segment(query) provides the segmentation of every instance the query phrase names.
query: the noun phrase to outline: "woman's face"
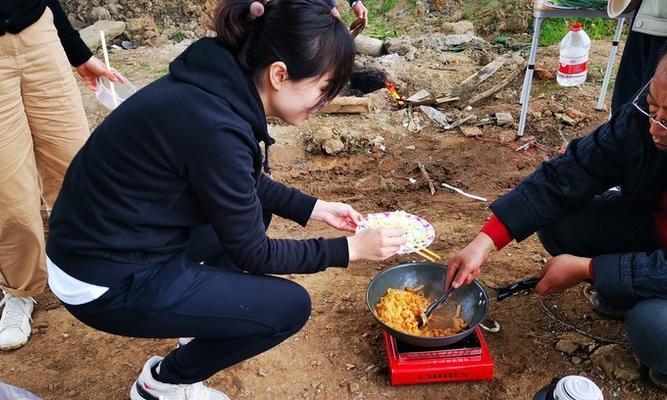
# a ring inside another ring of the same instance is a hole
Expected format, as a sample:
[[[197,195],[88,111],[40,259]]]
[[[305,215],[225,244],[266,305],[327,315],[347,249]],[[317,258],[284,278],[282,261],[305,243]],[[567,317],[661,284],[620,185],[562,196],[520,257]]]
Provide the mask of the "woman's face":
[[[267,116],[277,117],[292,125],[297,125],[307,120],[311,114],[318,110],[317,105],[326,89],[329,79],[328,74],[318,77],[303,79],[298,81],[290,80],[283,63],[277,62],[267,68],[268,72],[265,76],[265,82],[260,92]]]

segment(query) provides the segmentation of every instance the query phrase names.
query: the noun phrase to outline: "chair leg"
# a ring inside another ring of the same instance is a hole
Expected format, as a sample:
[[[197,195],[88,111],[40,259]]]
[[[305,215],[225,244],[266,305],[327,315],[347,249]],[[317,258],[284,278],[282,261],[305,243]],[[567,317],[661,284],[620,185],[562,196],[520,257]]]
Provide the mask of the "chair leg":
[[[532,79],[534,71],[537,49],[539,41],[541,26],[543,18],[536,16],[534,20],[534,30],[528,64],[524,81],[524,86],[522,92],[521,106],[519,126],[517,134],[519,137],[523,136],[525,127],[528,109],[528,105],[530,96],[530,91],[532,83]]]
[[[615,61],[615,58],[618,50],[618,46],[622,32],[623,26],[626,19],[622,17],[617,20],[617,25],[609,56],[608,57],[608,61],[596,109],[599,110],[604,110],[604,103],[608,89],[608,86]]]

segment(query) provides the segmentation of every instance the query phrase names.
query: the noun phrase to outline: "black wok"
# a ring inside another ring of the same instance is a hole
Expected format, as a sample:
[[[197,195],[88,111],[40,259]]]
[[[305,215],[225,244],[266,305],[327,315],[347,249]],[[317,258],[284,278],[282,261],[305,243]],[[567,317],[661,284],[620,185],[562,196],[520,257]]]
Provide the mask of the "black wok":
[[[476,280],[455,290],[439,310],[434,312],[434,316],[443,315],[449,318],[439,318],[443,323],[451,320],[451,316],[455,315],[457,306],[461,304],[461,317],[470,327],[464,331],[454,335],[443,337],[424,337],[411,335],[396,330],[381,322],[375,312],[375,307],[386,293],[388,288],[399,289],[422,287],[423,294],[432,301],[444,293],[444,284],[447,274],[447,266],[435,263],[419,262],[398,265],[385,270],[374,277],[368,285],[366,296],[367,305],[380,327],[399,340],[412,345],[423,347],[439,347],[458,342],[471,334],[486,317],[489,305],[489,297],[484,287]],[[504,288],[495,290],[492,297],[501,300],[515,293],[533,288],[539,279],[532,279],[512,284]]]

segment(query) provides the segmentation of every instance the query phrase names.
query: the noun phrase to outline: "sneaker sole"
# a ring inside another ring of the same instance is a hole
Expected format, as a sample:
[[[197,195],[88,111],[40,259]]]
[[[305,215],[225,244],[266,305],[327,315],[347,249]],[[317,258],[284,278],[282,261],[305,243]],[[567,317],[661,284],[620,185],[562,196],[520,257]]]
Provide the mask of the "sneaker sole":
[[[157,397],[153,396],[148,397],[144,397],[140,395],[137,389],[137,381],[135,381],[132,385],[130,392],[130,399],[133,400],[151,400],[156,399],[154,400],[159,400]]]
[[[0,351],[5,351],[14,350],[19,348],[23,346],[27,343],[29,338],[26,339],[26,340],[22,342],[9,345],[1,346],[0,347]]]

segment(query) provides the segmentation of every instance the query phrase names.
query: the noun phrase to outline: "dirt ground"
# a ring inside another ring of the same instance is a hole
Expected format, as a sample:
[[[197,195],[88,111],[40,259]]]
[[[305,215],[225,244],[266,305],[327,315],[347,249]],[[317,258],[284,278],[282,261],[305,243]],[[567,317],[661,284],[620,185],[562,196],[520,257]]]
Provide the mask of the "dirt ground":
[[[309,290],[313,300],[312,317],[303,330],[276,348],[214,376],[209,383],[235,399],[495,399],[529,399],[555,376],[585,374],[604,389],[606,399],[665,399],[647,383],[645,375],[629,352],[622,322],[605,320],[591,312],[581,286],[554,296],[520,295],[492,305],[490,315],[503,325],[498,334],[485,334],[497,368],[492,381],[390,387],[380,333],[363,301],[369,280],[385,267],[417,259],[412,256],[397,256],[383,263],[355,262],[346,269],[333,268],[319,274],[289,276]],[[448,116],[474,115],[484,134],[478,138],[465,137],[459,130],[442,131],[416,110],[411,113],[398,107],[384,89],[369,95],[375,107],[372,113],[357,115],[318,115],[299,128],[272,122],[271,131],[277,142],[270,155],[276,179],[325,199],[347,202],[363,213],[402,209],[422,216],[434,224],[437,236],[430,249],[444,256],[450,255],[474,237],[489,214],[488,203],[469,199],[439,186],[442,181],[493,201],[554,153],[534,146],[516,151],[526,141],[508,141],[517,126],[501,127],[483,121],[499,111],[510,111],[518,123],[518,95],[522,80],[521,76],[499,94],[469,110],[453,105],[442,109]],[[45,399],[124,399],[147,357],[164,354],[175,346],[176,340],[148,340],[119,337],[95,331],[76,321],[49,292],[37,297],[32,338],[24,348],[0,354],[0,380],[24,388]],[[551,148],[558,149],[565,141],[586,133],[605,121],[608,113],[594,110],[609,44],[594,43],[590,80],[580,88],[560,89],[553,80],[536,81],[526,135]],[[383,66],[400,82],[399,91],[406,94],[424,89],[440,94],[479,68],[469,51],[451,55],[461,59],[443,68],[417,54],[417,60],[360,58],[360,64]],[[480,281],[490,286],[499,286],[522,278],[541,267],[548,256],[534,236],[519,244],[511,244],[487,261]],[[165,73],[167,63],[186,46],[182,44],[112,53],[112,63],[139,87]],[[317,223],[304,228],[277,218],[269,231],[276,238],[336,237],[335,231]],[[346,148],[333,156],[305,152],[306,144],[317,132],[328,129],[339,135]],[[105,115],[89,92],[82,87],[88,114],[94,127]],[[541,49],[538,65],[556,66],[557,47]],[[554,115],[566,108],[574,108],[580,121],[574,126],[566,125]],[[416,163],[423,163],[437,188],[432,197]]]

